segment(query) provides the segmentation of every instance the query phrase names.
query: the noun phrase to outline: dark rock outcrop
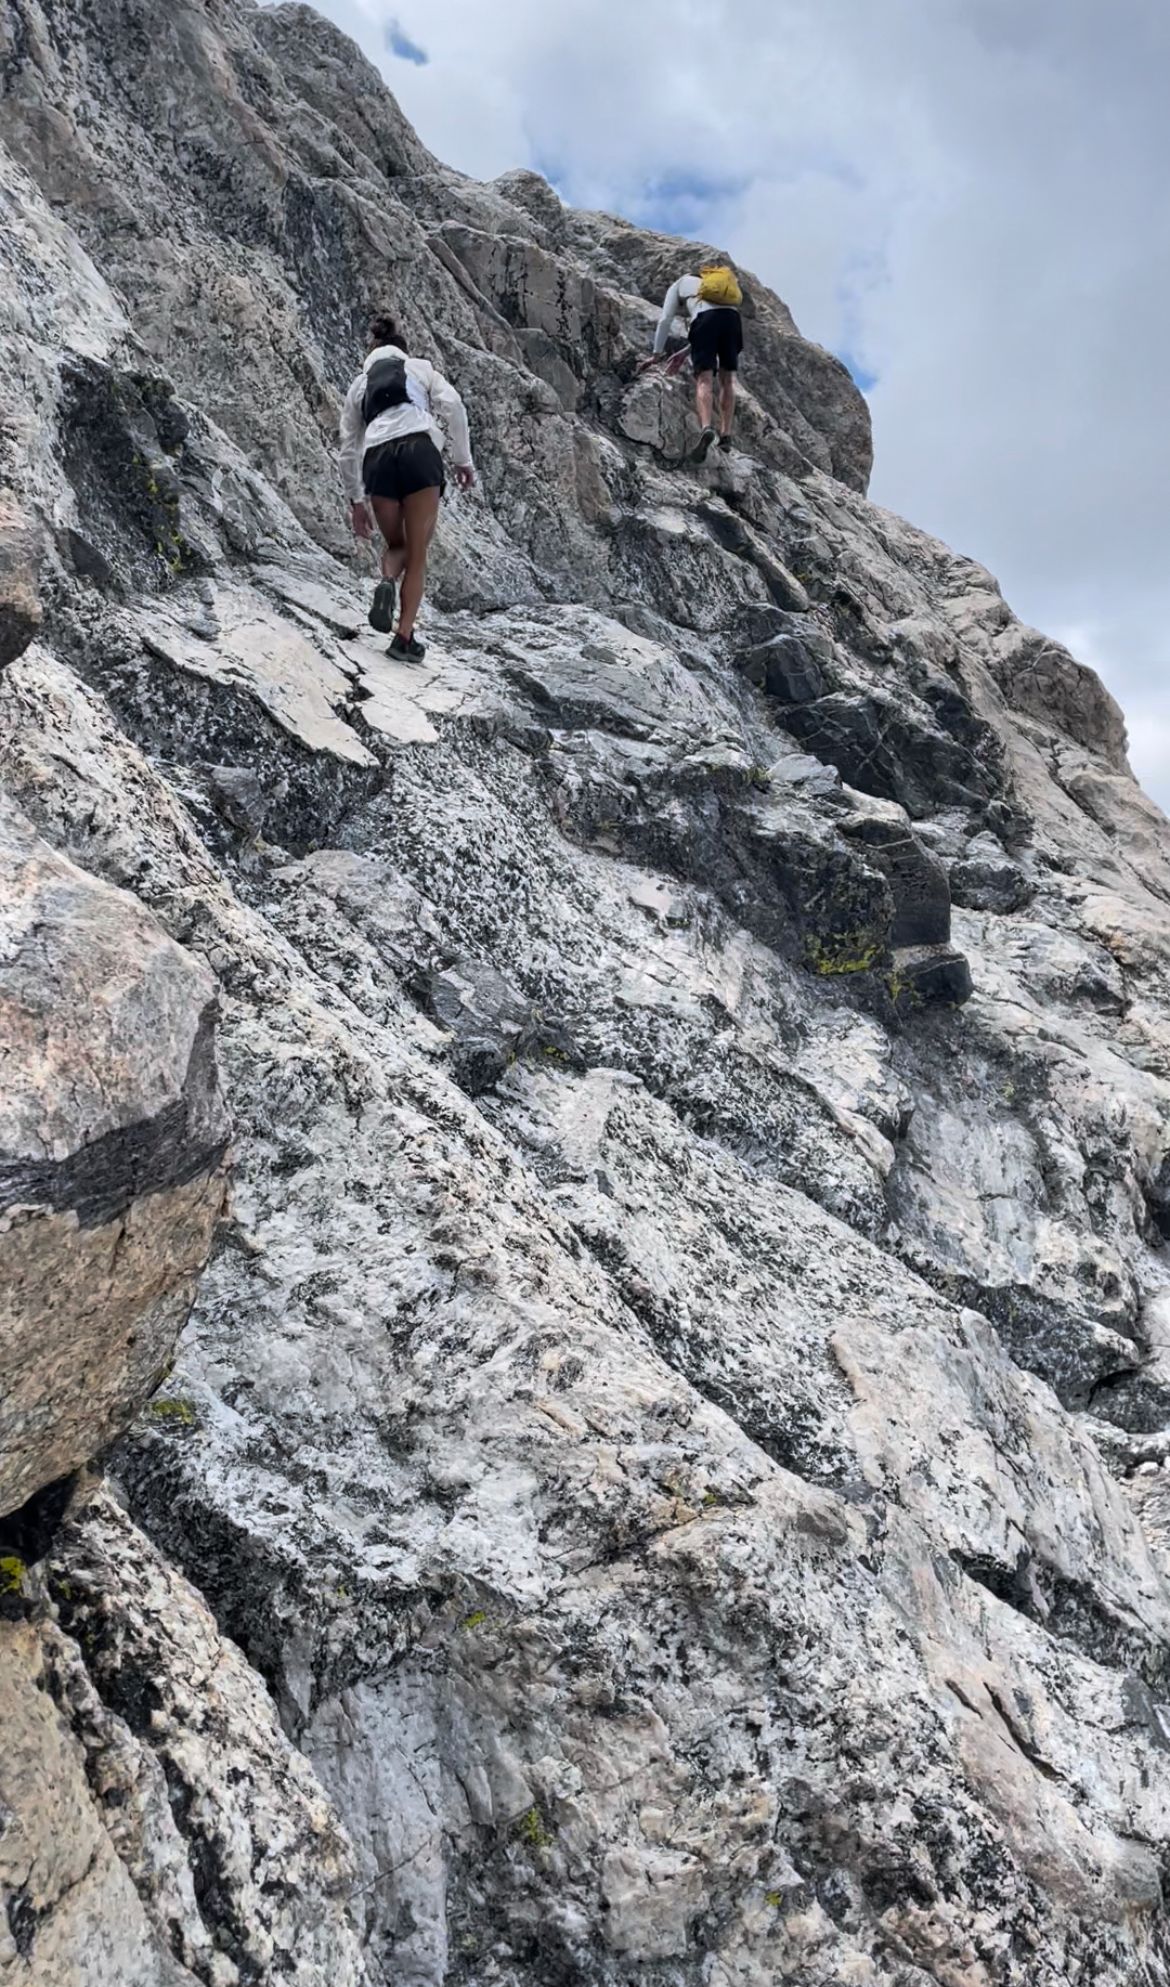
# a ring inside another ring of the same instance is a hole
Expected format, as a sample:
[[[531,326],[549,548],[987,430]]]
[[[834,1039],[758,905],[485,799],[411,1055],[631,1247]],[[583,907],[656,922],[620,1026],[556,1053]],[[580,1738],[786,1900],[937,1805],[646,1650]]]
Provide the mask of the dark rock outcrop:
[[[14,660],[29,644],[41,626],[42,610],[38,592],[38,575],[42,548],[39,534],[30,518],[5,497],[0,496],[0,670]]]

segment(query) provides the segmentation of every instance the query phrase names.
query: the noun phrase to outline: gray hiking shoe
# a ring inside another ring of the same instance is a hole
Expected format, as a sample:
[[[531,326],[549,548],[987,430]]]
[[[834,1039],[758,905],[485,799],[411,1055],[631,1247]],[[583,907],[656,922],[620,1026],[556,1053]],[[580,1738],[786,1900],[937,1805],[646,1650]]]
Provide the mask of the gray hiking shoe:
[[[733,446],[731,436],[728,434],[720,436],[718,444],[719,450],[723,453],[729,453]]]
[[[426,650],[424,645],[412,636],[404,641],[401,636],[396,634],[390,644],[387,653],[391,658],[416,663],[421,662],[425,656]]]
[[[397,599],[395,582],[383,578],[377,585],[368,617],[370,625],[379,633],[389,634],[393,631],[396,615]]]
[[[692,460],[697,463],[704,462],[711,447],[718,439],[717,432],[713,426],[704,428],[692,455]]]

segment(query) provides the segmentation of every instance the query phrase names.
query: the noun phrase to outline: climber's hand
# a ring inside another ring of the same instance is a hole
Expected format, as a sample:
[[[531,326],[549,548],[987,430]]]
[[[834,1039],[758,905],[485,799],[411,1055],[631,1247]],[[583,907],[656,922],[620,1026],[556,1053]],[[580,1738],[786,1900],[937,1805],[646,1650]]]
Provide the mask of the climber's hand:
[[[459,489],[465,491],[469,490],[475,485],[476,475],[474,468],[470,465],[456,466],[455,473],[455,479]]]
[[[360,539],[366,539],[372,536],[373,528],[367,505],[363,500],[351,504],[351,518],[352,528],[356,536]]]

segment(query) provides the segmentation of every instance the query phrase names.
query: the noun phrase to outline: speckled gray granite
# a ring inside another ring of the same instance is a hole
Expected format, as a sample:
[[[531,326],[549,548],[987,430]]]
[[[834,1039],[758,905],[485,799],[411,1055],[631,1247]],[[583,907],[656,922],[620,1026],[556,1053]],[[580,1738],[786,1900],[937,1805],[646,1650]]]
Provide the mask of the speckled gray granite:
[[[666,281],[697,249],[568,210],[530,173],[476,186],[431,159],[359,53],[309,9],[225,0],[10,0],[0,31],[0,777],[55,903],[111,907],[87,984],[78,929],[54,989],[13,949],[5,900],[0,977],[76,1017],[44,1064],[44,1126],[15,1151],[54,1211],[46,1164],[108,1220],[131,1175],[152,1203],[143,1252],[224,1162],[212,1036],[232,1131],[232,1196],[166,1381],[99,1474],[116,1415],[52,1457],[6,1557],[3,1987],[772,1987],[1164,1987],[1170,1980],[1170,1478],[1170,828],[1130,778],[1121,715],[1090,670],[1014,618],[987,572],[867,502],[867,410],[846,374],[754,280],[737,449],[692,469],[687,387],[634,376]],[[386,300],[468,398],[483,486],[444,507],[420,668],[390,662],[364,622],[371,568],[347,542],[332,437],[369,302]],[[67,1293],[108,1351],[130,1298],[79,1266]],[[130,933],[122,1064],[101,1064],[117,921]],[[27,1306],[14,1319],[46,1352],[42,1412],[79,1390]],[[84,1119],[78,1070],[105,1099]]]

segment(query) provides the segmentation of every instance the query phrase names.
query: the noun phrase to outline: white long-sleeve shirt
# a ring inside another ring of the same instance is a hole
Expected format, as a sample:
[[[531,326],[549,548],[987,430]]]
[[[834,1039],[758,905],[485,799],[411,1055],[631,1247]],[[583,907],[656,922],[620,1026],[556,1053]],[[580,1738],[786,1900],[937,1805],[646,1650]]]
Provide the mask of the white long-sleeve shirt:
[[[383,443],[417,433],[428,433],[442,451],[445,427],[456,467],[473,467],[467,412],[458,391],[428,361],[408,356],[398,346],[388,345],[373,349],[347,392],[340,420],[340,464],[347,498],[360,503],[365,495],[361,462],[366,451]],[[405,359],[408,402],[384,410],[367,426],[361,413],[369,369],[375,362],[393,356]]]
[[[674,320],[684,309],[689,324],[702,312],[715,307],[699,297],[700,277],[693,274],[684,274],[672,286],[666,296],[656,331],[653,350],[658,355],[665,349]]]

